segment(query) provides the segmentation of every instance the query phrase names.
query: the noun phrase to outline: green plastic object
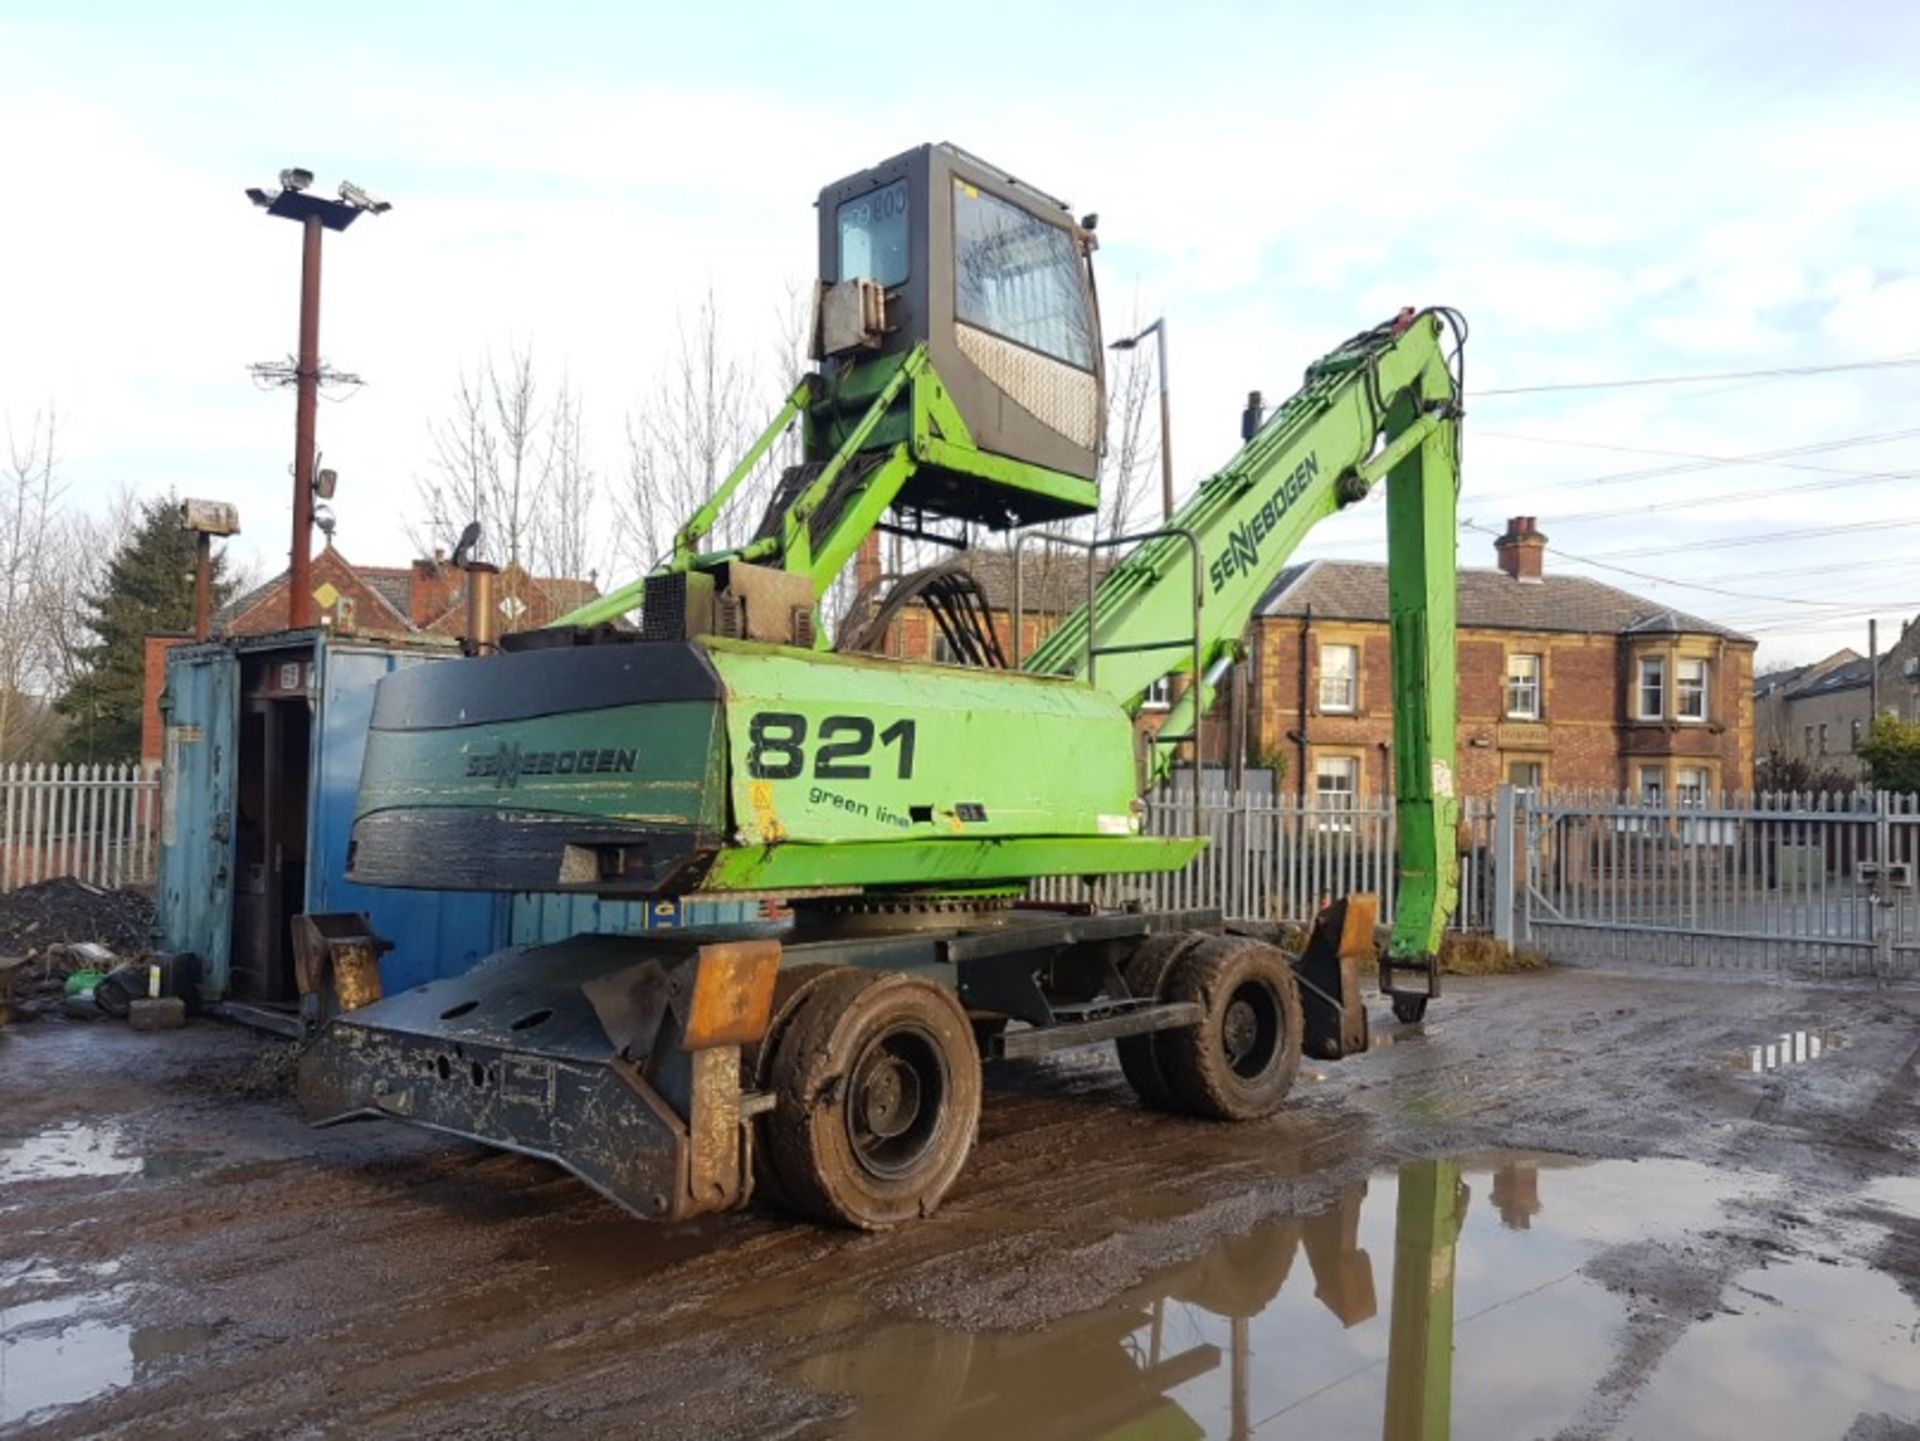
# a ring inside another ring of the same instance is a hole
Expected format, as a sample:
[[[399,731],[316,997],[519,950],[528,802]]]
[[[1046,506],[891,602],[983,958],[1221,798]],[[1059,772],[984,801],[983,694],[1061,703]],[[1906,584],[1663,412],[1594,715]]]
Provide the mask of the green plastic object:
[[[73,972],[64,983],[64,996],[74,997],[93,990],[105,974],[97,969],[87,969]]]

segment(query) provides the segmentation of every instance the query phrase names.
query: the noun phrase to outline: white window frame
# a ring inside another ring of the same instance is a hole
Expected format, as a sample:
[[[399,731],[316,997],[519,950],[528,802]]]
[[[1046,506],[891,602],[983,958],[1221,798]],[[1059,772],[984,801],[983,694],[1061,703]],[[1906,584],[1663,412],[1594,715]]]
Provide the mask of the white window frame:
[[[1703,658],[1683,657],[1677,659],[1674,667],[1673,702],[1675,719],[1683,723],[1700,724],[1708,720],[1709,702],[1710,662]],[[1690,681],[1685,673],[1691,668],[1697,668],[1697,678]]]
[[[1708,802],[1711,779],[1709,771],[1704,767],[1687,766],[1677,768],[1674,775],[1674,805],[1681,807],[1704,808]]]
[[[1359,756],[1314,756],[1313,761],[1313,809],[1318,810],[1349,810],[1359,803]],[[1337,776],[1347,784],[1330,787],[1324,784]]]
[[[1662,656],[1640,656],[1636,665],[1634,711],[1636,718],[1642,721],[1661,721],[1666,719],[1667,687],[1666,657]],[[1655,708],[1650,711],[1647,705],[1650,678],[1653,691],[1657,698]]]
[[[1320,647],[1319,658],[1318,708],[1323,713],[1352,714],[1358,711],[1359,673],[1360,651],[1356,644],[1323,642]],[[1349,658],[1345,677],[1329,674],[1329,656],[1337,651]],[[1344,698],[1337,691],[1333,700],[1329,699],[1329,683],[1343,686]]]
[[[1173,696],[1170,676],[1162,676],[1149,687],[1141,703],[1141,710],[1151,712],[1168,712],[1171,708]]]
[[[1543,715],[1544,658],[1539,653],[1515,653],[1507,655],[1505,686],[1505,714],[1508,719],[1539,720]],[[1522,663],[1530,664],[1531,674],[1526,676],[1517,672]],[[1530,700],[1520,698],[1529,695]]]
[[[1656,765],[1642,765],[1637,768],[1636,778],[1639,803],[1644,806],[1664,806],[1666,802],[1666,784],[1664,767]]]

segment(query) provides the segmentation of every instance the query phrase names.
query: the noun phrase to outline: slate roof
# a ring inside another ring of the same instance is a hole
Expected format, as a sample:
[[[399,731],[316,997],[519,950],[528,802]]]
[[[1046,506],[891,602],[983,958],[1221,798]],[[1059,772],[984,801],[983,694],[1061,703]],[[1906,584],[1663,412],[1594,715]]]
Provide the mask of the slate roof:
[[[1869,687],[1872,681],[1873,662],[1864,656],[1851,660],[1820,673],[1787,691],[1786,698],[1793,699],[1841,692]]]
[[[1458,572],[1458,622],[1461,628],[1568,632],[1590,634],[1701,634],[1739,640],[1752,639],[1717,623],[1670,608],[1584,576],[1550,575],[1537,583],[1518,582],[1500,570],[1464,568]],[[1261,602],[1256,614],[1265,617],[1298,617],[1311,605],[1315,619],[1386,622],[1388,618],[1387,566],[1383,563],[1318,560],[1286,568]]]

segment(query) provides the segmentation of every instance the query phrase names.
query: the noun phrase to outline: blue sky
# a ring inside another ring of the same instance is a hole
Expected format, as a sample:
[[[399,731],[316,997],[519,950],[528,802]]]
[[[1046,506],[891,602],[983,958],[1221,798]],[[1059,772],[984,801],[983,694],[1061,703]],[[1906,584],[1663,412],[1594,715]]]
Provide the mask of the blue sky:
[[[361,183],[396,205],[329,246],[323,352],[370,384],[320,415],[322,449],[341,473],[340,546],[355,559],[403,564],[429,435],[462,366],[516,342],[580,387],[595,465],[620,473],[626,412],[656,382],[678,316],[712,284],[741,354],[768,355],[781,296],[811,276],[812,198],[821,183],[925,139],[953,139],[1100,215],[1109,330],[1164,311],[1174,343],[1176,469],[1185,485],[1230,455],[1246,390],[1283,396],[1311,357],[1405,303],[1453,303],[1473,321],[1469,385],[1485,388],[1920,357],[1920,191],[1912,184],[1920,7],[1903,4],[1022,5],[849,11],[747,6],[329,5],[313,24],[261,5],[0,4],[0,414],[19,426],[50,401],[63,413],[67,475],[83,500],[122,485],[230,497],[243,507],[243,551],[266,571],[285,553],[291,397],[255,391],[243,367],[293,347],[297,231],[256,215],[239,192],[294,162]],[[1758,633],[1766,660],[1864,642],[1864,618],[1920,611],[1920,494],[1919,366],[1767,381],[1482,397],[1470,405],[1463,515],[1496,529],[1509,513],[1537,513],[1560,568],[1581,569]],[[1378,556],[1383,522],[1375,505],[1324,527],[1306,553]],[[1842,443],[1767,463],[1632,477],[1686,456],[1742,456]],[[1489,563],[1490,539],[1465,531],[1462,561]],[[1582,567],[1576,555],[1712,590]]]

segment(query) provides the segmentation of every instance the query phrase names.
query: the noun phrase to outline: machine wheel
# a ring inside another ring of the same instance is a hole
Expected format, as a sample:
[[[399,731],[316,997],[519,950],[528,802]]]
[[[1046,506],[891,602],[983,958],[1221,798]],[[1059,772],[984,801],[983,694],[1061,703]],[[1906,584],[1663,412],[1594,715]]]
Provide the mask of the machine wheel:
[[[1429,997],[1423,995],[1397,994],[1392,997],[1391,1007],[1395,1019],[1404,1024],[1416,1024],[1422,1021],[1426,1012]]]
[[[743,1088],[765,1091],[773,1087],[772,1066],[780,1038],[809,992],[827,976],[850,972],[848,968],[818,963],[782,967],[777,976],[768,1026],[759,1043],[742,1048]],[[754,1197],[783,1208],[791,1208],[793,1203],[785,1194],[770,1159],[769,1120],[771,1111],[755,1119],[753,1145]]]
[[[1290,1089],[1301,1057],[1303,1016],[1296,981],[1288,956],[1273,946],[1238,936],[1209,937],[1179,958],[1166,980],[1163,1000],[1198,1002],[1204,1013],[1198,1025],[1159,1033],[1155,1054],[1174,1105],[1183,1112],[1215,1119],[1241,1121],[1262,1118],[1277,1110]]]
[[[931,982],[901,973],[841,969],[817,980],[806,992],[772,1046],[771,1079],[776,1102],[763,1121],[764,1148],[780,1193],[794,1210],[816,1218],[872,1231],[934,1212],[964,1165],[974,1141],[983,1090],[979,1055],[967,1016],[952,994]]]
[[[1129,989],[1136,996],[1161,999],[1166,977],[1177,959],[1209,937],[1203,932],[1170,932],[1148,937],[1127,960],[1123,975]],[[1162,1032],[1118,1038],[1115,1045],[1123,1073],[1140,1100],[1151,1109],[1177,1110],[1160,1070],[1154,1046]]]

